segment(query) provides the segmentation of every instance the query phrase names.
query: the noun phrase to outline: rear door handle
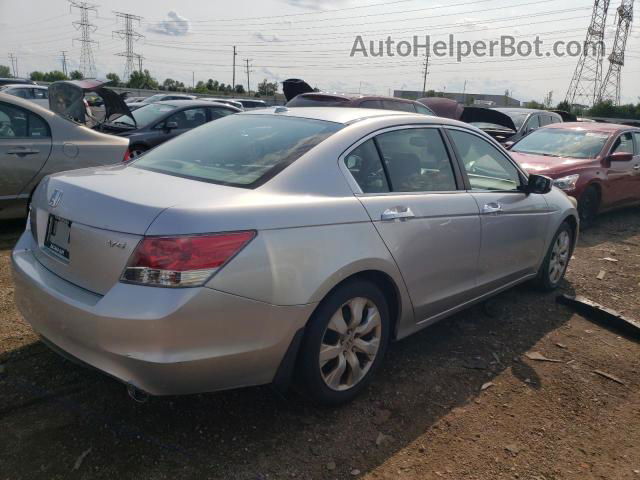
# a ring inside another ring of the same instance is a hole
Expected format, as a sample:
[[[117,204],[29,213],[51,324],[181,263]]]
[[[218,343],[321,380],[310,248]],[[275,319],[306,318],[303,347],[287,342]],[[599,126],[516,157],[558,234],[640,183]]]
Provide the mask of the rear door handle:
[[[414,218],[415,216],[411,209],[405,206],[398,206],[387,209],[382,213],[381,218],[382,221],[407,220],[406,219]]]
[[[486,215],[496,215],[502,212],[502,206],[500,203],[496,202],[490,202],[492,203],[485,204],[482,209],[482,213]]]
[[[24,148],[18,148],[9,150],[8,149],[6,153],[8,154],[21,156],[37,154],[40,153],[39,150],[29,149],[22,147]]]
[[[635,169],[633,170],[640,170],[640,164],[636,164],[633,168]]]

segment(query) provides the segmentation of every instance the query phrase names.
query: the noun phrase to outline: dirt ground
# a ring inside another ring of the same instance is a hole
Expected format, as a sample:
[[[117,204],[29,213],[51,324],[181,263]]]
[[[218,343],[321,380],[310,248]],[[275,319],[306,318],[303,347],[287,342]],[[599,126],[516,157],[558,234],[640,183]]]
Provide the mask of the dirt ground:
[[[180,478],[261,480],[270,479],[513,479],[536,480],[569,479],[640,479],[640,344],[592,322],[555,303],[555,294],[541,295],[524,285],[502,295],[485,306],[475,307],[392,346],[384,367],[366,393],[351,404],[337,409],[316,408],[294,394],[282,397],[268,387],[186,397],[154,398],[142,405],[130,400],[121,384],[98,373],[75,366],[45,348],[15,310],[8,255],[22,225],[3,224],[0,231],[0,479],[176,479]],[[604,215],[595,228],[583,234],[562,291],[580,294],[640,319],[640,209]],[[526,357],[534,351],[559,362],[541,362]],[[615,376],[622,384],[594,373],[596,369]],[[595,278],[604,270],[604,280]]]

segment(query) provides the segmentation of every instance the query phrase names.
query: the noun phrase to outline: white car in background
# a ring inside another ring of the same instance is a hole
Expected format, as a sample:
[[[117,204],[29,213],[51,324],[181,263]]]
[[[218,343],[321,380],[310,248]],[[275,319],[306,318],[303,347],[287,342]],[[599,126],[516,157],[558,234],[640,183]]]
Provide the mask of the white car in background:
[[[49,108],[48,93],[48,87],[46,86],[23,84],[9,84],[0,86],[0,92],[22,98],[29,101],[37,104],[45,108]]]

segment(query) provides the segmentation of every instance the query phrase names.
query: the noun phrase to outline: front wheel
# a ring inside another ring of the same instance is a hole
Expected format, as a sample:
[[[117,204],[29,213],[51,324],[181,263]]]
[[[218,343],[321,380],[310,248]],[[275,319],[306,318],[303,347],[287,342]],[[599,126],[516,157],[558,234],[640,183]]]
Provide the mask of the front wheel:
[[[571,226],[565,221],[560,227],[556,233],[541,267],[535,280],[536,286],[544,291],[551,291],[557,289],[565,275],[573,250],[573,243],[574,235]]]
[[[590,185],[580,198],[578,204],[578,208],[581,224],[581,228],[584,229],[591,227],[595,222],[599,210],[600,196],[597,188]]]
[[[377,286],[369,282],[357,280],[345,284],[334,291],[321,303],[309,322],[302,345],[297,367],[298,382],[311,399],[323,404],[336,405],[350,401],[365,387],[381,363],[388,343],[390,321],[387,302],[383,294]]]

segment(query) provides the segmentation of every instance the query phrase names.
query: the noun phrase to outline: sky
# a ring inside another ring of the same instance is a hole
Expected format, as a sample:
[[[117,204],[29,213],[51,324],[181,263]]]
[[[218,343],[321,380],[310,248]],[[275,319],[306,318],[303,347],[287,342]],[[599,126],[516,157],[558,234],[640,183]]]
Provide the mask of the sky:
[[[287,78],[301,78],[324,91],[388,95],[399,89],[422,90],[424,57],[378,57],[350,56],[356,37],[361,35],[365,45],[391,37],[396,43],[430,35],[433,42],[455,35],[456,41],[494,40],[509,34],[520,40],[533,41],[538,34],[547,46],[556,41],[584,41],[594,0],[449,0],[445,2],[430,0],[267,0],[254,1],[242,0],[95,0],[96,10],[88,15],[95,28],[91,36],[98,79],[110,72],[123,76],[125,59],[117,54],[125,51],[125,40],[112,32],[123,29],[114,12],[127,12],[143,18],[133,26],[141,36],[133,45],[134,52],[144,56],[143,66],[159,81],[172,78],[189,84],[210,78],[227,84],[232,82],[233,45],[237,48],[236,84],[247,85],[246,62],[248,58],[251,88],[264,79],[280,82]],[[458,63],[455,58],[431,56],[426,89],[503,95],[508,89],[511,96],[522,101],[541,100],[552,90],[554,103],[564,100],[578,58],[469,57]],[[80,57],[79,33],[72,25],[81,15],[67,0],[0,0],[0,63],[9,66],[9,53],[17,55],[19,75],[24,76],[34,70],[61,70],[61,51],[67,51],[69,70],[78,68]],[[640,28],[634,28],[629,39],[622,81],[622,103],[640,103]],[[621,0],[612,0],[608,20],[607,49],[611,49],[615,32],[615,10]]]

